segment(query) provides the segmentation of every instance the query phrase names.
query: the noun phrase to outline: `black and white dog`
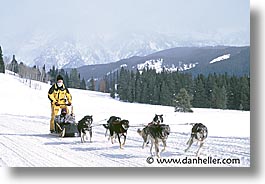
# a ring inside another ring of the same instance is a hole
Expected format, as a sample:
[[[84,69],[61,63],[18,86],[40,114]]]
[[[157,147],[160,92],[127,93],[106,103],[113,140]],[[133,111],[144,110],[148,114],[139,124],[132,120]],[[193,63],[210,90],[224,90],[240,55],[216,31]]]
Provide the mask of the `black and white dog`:
[[[141,130],[139,128],[137,131],[142,138],[143,138],[144,142],[142,146],[143,149],[149,139],[151,140],[151,144],[150,151],[151,156],[153,156],[152,149],[154,144],[155,146],[155,155],[158,157],[160,157],[160,153],[165,151],[166,145],[166,141],[170,133],[170,129],[169,125],[161,124],[149,124]],[[164,147],[161,152],[160,152],[159,151],[159,142],[162,141]]]
[[[199,156],[200,155],[200,151],[208,135],[208,130],[206,126],[201,123],[195,123],[195,125],[194,123],[191,131],[191,135],[189,139],[186,144],[189,146],[185,149],[185,152],[189,151],[188,150],[195,141],[199,142],[200,143],[199,148],[196,154],[196,156]]]
[[[160,115],[155,114],[155,118],[154,116],[152,123],[151,121],[151,124],[155,124],[160,125],[158,124],[163,123],[163,115],[162,114]]]
[[[129,127],[129,121],[127,120],[120,120],[119,116],[118,118],[117,116],[116,119],[112,121],[108,122],[108,124],[103,126],[110,131],[110,135],[109,140],[111,137],[111,141],[113,145],[114,143],[114,141],[113,141],[115,134],[118,138],[118,140],[120,145],[120,149],[122,149],[122,145],[123,147],[125,144],[127,133],[127,131]],[[120,139],[122,135],[124,138],[124,140],[122,144]]]
[[[143,149],[149,142],[150,136],[149,136],[146,128],[141,129],[143,130],[138,129],[137,132],[143,139],[144,141],[142,147]],[[163,116],[162,114],[160,115],[155,114],[155,116],[152,121],[153,122],[148,123],[148,125],[160,125],[158,124],[163,123]]]
[[[93,120],[92,116],[86,115],[88,116],[84,116],[79,122],[78,120],[78,130],[81,137],[81,142],[84,143],[85,141],[85,135],[87,140],[88,139],[87,134],[88,131],[90,135],[90,142],[92,142],[92,126]]]
[[[146,126],[145,128],[141,129],[143,130],[138,129],[137,132],[143,139],[144,142],[143,143],[142,148],[144,149],[145,146],[149,143],[150,137],[148,133]],[[163,123],[163,116],[162,114],[160,115],[155,114],[155,116],[152,121],[153,122],[151,122],[147,125],[160,125],[158,124]]]
[[[121,118],[116,116],[111,116],[107,122],[107,124],[103,124],[104,128],[106,128],[105,137],[107,136],[107,133],[109,129],[111,123],[115,121],[121,121]]]

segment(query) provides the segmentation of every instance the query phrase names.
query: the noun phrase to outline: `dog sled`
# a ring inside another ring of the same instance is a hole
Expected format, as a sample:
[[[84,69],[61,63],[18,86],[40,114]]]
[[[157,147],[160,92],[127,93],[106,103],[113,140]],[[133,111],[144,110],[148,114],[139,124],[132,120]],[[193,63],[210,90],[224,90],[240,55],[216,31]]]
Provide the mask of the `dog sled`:
[[[75,116],[73,113],[73,106],[71,106],[71,110],[70,114],[69,111],[64,109],[61,109],[61,113],[60,115],[56,115],[55,118],[54,122],[55,128],[55,132],[50,134],[52,135],[60,137],[78,137],[80,136],[79,133],[77,126],[78,125],[75,120]]]

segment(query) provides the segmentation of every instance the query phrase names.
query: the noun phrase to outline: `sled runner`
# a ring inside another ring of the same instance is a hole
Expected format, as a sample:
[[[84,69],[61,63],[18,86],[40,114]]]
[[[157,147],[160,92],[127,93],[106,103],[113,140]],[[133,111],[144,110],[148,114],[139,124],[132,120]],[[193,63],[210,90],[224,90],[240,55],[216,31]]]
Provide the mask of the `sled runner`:
[[[75,117],[73,113],[73,106],[71,106],[71,113],[67,113],[68,111],[69,110],[62,109],[60,115],[56,115],[55,118],[54,122],[55,128],[55,132],[49,134],[60,137],[79,137],[79,134],[76,121],[75,122]]]

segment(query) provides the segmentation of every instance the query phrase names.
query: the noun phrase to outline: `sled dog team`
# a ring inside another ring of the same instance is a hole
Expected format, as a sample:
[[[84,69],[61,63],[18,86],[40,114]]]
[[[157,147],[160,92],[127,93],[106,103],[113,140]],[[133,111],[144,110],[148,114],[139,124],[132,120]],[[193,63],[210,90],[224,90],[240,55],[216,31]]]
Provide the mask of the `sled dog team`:
[[[169,125],[163,124],[163,115],[155,115],[151,123],[147,124],[144,128],[137,130],[137,133],[142,137],[143,141],[142,149],[151,141],[150,152],[151,156],[153,156],[152,150],[154,145],[155,149],[155,156],[160,157],[160,153],[164,151],[166,147],[166,142],[168,137],[170,133],[170,129]],[[108,140],[111,140],[112,144],[114,143],[114,138],[118,138],[118,141],[121,149],[125,144],[127,133],[128,128],[129,130],[129,120],[123,120],[119,117],[111,116],[108,120],[106,124],[102,124],[106,130],[105,137],[109,131],[109,136]],[[194,123],[190,125],[192,125],[191,134],[189,139],[186,144],[189,146],[185,150],[186,153],[194,142],[199,142],[199,147],[197,151],[196,155],[199,156],[202,147],[208,135],[208,131],[206,126],[201,123]],[[84,116],[78,123],[78,130],[81,137],[81,141],[83,144],[88,137],[87,134],[89,134],[90,138],[90,143],[92,136],[92,126],[93,120],[92,116]],[[161,152],[159,150],[159,144],[161,141],[163,145],[163,148]],[[121,142],[121,137],[123,137],[123,142]]]
[[[50,130],[51,134],[60,132],[61,137],[65,137],[64,136],[66,132],[66,127],[71,128],[77,128],[73,123],[69,125],[68,120],[74,121],[73,108],[71,110],[71,115],[69,115],[69,111],[67,106],[71,106],[72,102],[72,97],[68,89],[64,84],[62,75],[58,75],[56,79],[56,83],[52,85],[48,92],[48,97],[50,101],[51,105],[51,111]],[[152,152],[153,144],[155,147],[155,154],[158,158],[160,156],[159,154],[165,150],[166,146],[166,141],[170,133],[170,129],[169,125],[163,124],[163,115],[156,115],[151,122],[142,129],[136,130],[143,139],[142,149],[150,140],[151,142],[150,152],[152,156]],[[123,120],[119,117],[111,116],[107,122],[107,124],[102,124],[106,129],[105,137],[109,130],[109,139],[113,142],[114,137],[117,137],[121,148],[125,144],[127,133],[129,126],[129,120]],[[200,150],[203,145],[208,133],[206,126],[200,123],[195,123],[192,128],[190,137],[187,143],[189,145],[185,151],[187,151],[195,141],[200,143],[199,148],[197,152],[197,157],[200,153]],[[92,116],[85,116],[78,122],[77,127],[78,131],[81,138],[81,143],[85,142],[85,136],[87,139],[87,132],[90,136],[90,143],[92,136],[92,126],[93,120]],[[159,142],[163,142],[163,150],[159,153]],[[122,144],[121,142],[121,135],[124,139]],[[61,115],[57,115],[61,108]],[[68,126],[66,125],[68,122]],[[60,120],[63,119],[63,121]]]

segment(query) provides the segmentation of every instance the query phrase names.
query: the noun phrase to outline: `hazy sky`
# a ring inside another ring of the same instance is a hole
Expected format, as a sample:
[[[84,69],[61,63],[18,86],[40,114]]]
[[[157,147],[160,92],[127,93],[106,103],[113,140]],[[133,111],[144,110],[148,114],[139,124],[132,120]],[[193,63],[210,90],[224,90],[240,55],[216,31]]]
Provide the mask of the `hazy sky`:
[[[119,32],[146,32],[154,30],[158,32],[167,33],[182,34],[190,32],[208,34],[206,33],[222,32],[225,34],[239,33],[246,36],[243,38],[245,42],[249,43],[250,23],[250,13],[249,0],[0,0],[1,9],[0,10],[0,43],[4,36],[20,36],[35,30],[39,30],[59,32],[65,34],[74,32],[82,34],[99,33],[104,33],[113,34]]]

